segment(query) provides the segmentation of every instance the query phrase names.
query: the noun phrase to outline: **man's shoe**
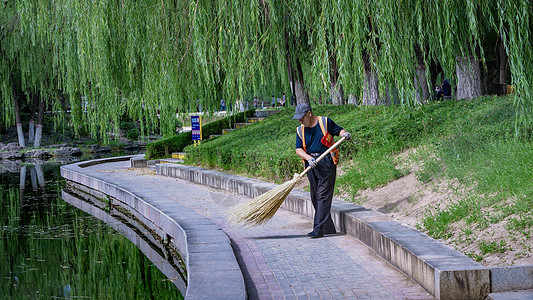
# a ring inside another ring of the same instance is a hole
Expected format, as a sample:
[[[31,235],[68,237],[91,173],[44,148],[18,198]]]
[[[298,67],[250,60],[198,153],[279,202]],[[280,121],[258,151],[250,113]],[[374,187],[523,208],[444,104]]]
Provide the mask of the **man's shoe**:
[[[319,238],[323,237],[323,234],[313,231],[307,234],[307,236],[311,238]]]

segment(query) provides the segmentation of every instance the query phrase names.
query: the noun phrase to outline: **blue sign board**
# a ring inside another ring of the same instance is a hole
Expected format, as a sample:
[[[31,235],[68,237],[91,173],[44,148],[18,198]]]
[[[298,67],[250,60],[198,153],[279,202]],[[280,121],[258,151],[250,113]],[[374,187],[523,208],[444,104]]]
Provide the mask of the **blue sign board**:
[[[202,140],[201,121],[201,116],[191,116],[192,137],[192,140],[196,141],[200,141]]]

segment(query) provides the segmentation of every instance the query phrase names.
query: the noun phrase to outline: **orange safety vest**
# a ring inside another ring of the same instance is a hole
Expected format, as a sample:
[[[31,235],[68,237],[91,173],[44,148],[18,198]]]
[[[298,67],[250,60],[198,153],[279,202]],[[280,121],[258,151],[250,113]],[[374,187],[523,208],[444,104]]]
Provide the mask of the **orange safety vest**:
[[[318,122],[322,131],[324,137],[327,133],[327,117],[316,116],[318,117]],[[298,135],[301,139],[302,140],[303,150],[306,151],[305,132],[304,133],[305,127],[304,125],[300,125],[297,129],[297,133]],[[339,151],[338,147],[331,151],[333,161],[336,166],[338,164],[339,156]],[[305,160],[302,159],[304,163],[305,165]]]

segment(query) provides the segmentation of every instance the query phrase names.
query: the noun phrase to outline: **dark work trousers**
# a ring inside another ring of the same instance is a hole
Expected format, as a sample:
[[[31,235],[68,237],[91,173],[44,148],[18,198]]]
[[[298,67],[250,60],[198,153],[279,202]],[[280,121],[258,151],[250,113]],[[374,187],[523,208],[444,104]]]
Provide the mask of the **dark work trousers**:
[[[316,167],[306,173],[310,183],[310,188],[311,200],[315,211],[313,231],[323,234],[330,234],[337,233],[330,213],[336,177],[336,166],[332,160],[331,155],[328,155],[320,161]]]

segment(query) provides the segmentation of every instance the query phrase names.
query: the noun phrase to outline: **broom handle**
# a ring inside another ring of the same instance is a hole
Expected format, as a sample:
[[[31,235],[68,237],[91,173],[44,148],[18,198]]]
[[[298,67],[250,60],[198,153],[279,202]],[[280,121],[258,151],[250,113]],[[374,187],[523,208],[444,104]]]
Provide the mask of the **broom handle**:
[[[317,164],[320,160],[321,160],[327,155],[334,149],[342,142],[345,140],[345,137],[343,137],[340,139],[332,146],[316,159]],[[299,174],[299,177],[301,177],[307,173],[311,168],[311,166],[308,166],[303,172]]]

